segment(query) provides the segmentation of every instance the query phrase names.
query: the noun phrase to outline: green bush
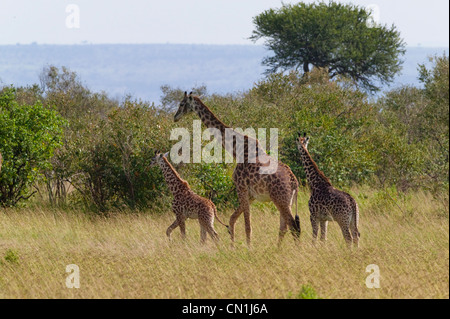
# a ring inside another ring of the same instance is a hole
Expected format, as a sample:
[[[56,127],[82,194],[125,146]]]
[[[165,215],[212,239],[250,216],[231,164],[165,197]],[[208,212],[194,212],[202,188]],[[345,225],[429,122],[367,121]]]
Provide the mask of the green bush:
[[[221,163],[222,164],[204,163],[203,162],[199,164],[192,164],[190,175],[194,177],[196,190],[199,194],[211,199],[219,208],[224,207],[232,207],[236,208],[238,205],[237,193],[231,177],[233,166],[229,164]]]
[[[305,284],[307,285],[302,285],[301,289],[297,295],[293,296],[291,292],[289,296],[289,297],[293,297],[296,299],[321,299],[318,295],[313,286],[309,284]]]
[[[377,174],[385,176],[385,179],[392,183],[400,184],[401,189],[420,186],[435,191],[448,189],[449,173],[449,58],[445,56],[431,58],[432,65],[430,69],[423,65],[419,65],[420,81],[424,84],[424,88],[404,87],[387,92],[383,98],[378,102],[379,111],[378,122],[385,133],[380,135],[387,146],[384,158],[380,158]]]
[[[16,100],[16,90],[12,88],[4,88],[0,93],[0,153],[2,153],[4,162],[0,174],[0,206],[13,206],[33,195],[37,191],[31,191],[31,186],[42,178],[43,170],[51,168],[51,162],[55,149],[62,145],[64,120],[52,109],[44,107],[39,101],[31,105],[25,104],[19,104]]]
[[[419,69],[424,88],[404,87],[392,90],[377,101],[373,101],[352,83],[338,77],[331,79],[326,69],[315,68],[305,76],[296,72],[271,74],[257,83],[249,91],[231,95],[206,94],[206,86],[194,89],[219,119],[232,128],[265,128],[268,134],[270,128],[278,128],[279,158],[291,167],[301,183],[307,183],[295,141],[298,132],[305,132],[312,138],[308,148],[318,166],[336,186],[348,187],[355,183],[374,185],[382,189],[393,187],[399,191],[420,187],[442,191],[448,188],[448,57],[434,57],[431,69],[421,65]],[[184,91],[163,86],[162,107],[152,105],[126,97],[122,102],[108,98],[104,93],[93,93],[82,85],[76,74],[65,68],[47,67],[41,76],[41,86],[2,90],[0,96],[0,152],[3,156],[3,166],[0,175],[0,204],[6,206],[14,205],[33,194],[31,187],[45,182],[51,204],[65,201],[67,197],[73,203],[82,203],[93,211],[105,211],[115,208],[139,209],[167,203],[166,199],[170,197],[160,170],[149,166],[154,150],[168,152],[176,141],[169,140],[171,128],[184,127],[192,132],[192,121],[199,119],[194,113],[175,124],[173,120],[174,107],[182,97]],[[210,198],[219,206],[232,207],[238,204],[231,175],[236,164],[203,164],[182,164],[175,167],[197,193]],[[69,186],[76,190],[68,193]]]
[[[306,132],[311,138],[309,151],[319,167],[334,183],[341,184],[361,183],[369,180],[375,168],[375,151],[370,147],[371,129],[376,116],[374,106],[368,101],[367,96],[346,82],[330,81],[325,71],[316,69],[307,77],[302,77],[295,73],[273,75],[265,81],[261,82],[253,89],[253,93],[260,95],[270,105],[276,105],[276,110],[271,117],[273,121],[278,121],[281,133],[280,148],[280,159],[288,164],[299,179],[305,181],[305,175],[295,141],[299,132]]]
[[[71,178],[71,182],[82,196],[83,202],[88,206],[97,211],[105,211],[113,207],[126,207],[134,209],[147,207],[165,192],[165,188],[162,176],[158,169],[149,167],[155,149],[169,150],[169,137],[172,120],[169,116],[144,103],[127,100],[120,107],[114,108],[107,114],[106,118],[100,120],[94,125],[87,124],[77,140],[72,141],[71,148],[74,160],[74,173]]]

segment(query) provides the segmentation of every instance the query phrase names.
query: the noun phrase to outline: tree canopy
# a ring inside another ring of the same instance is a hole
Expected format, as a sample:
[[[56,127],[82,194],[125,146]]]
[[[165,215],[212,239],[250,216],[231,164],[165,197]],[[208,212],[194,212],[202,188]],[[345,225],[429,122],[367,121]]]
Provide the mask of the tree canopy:
[[[274,54],[265,58],[262,63],[269,68],[265,72],[270,73],[292,69],[300,69],[306,73],[310,71],[310,66],[323,68],[327,68],[331,78],[340,75],[348,77],[365,89],[371,91],[379,91],[378,83],[385,84],[392,81],[396,73],[400,71],[402,62],[399,57],[405,53],[405,44],[401,38],[399,32],[395,26],[388,27],[374,23],[371,12],[362,7],[350,4],[344,4],[333,2],[327,4],[323,2],[307,4],[301,2],[295,5],[285,4],[279,9],[269,9],[254,17],[253,21],[256,27],[250,38],[255,42],[260,39],[265,39],[265,44]]]

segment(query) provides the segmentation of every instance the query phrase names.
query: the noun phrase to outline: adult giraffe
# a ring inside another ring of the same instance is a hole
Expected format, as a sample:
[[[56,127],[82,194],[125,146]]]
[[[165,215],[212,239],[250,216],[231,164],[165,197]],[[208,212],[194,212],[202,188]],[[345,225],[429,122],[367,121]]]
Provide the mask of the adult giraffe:
[[[175,123],[188,113],[195,112],[199,117],[206,127],[219,130],[222,137],[222,145],[235,159],[239,159],[232,176],[237,191],[239,206],[231,216],[229,223],[229,230],[233,243],[235,233],[234,229],[236,221],[240,215],[244,212],[245,227],[247,243],[250,247],[251,237],[250,205],[254,200],[263,201],[273,201],[280,213],[280,227],[278,244],[280,244],[286,232],[290,229],[295,238],[299,238],[301,230],[299,218],[297,212],[294,220],[291,212],[293,201],[297,205],[298,181],[288,166],[269,156],[260,146],[258,140],[236,132],[219,120],[207,106],[195,95],[185,93],[174,118]],[[227,141],[227,131],[232,131],[233,142]],[[275,164],[275,169],[265,171],[269,166]]]

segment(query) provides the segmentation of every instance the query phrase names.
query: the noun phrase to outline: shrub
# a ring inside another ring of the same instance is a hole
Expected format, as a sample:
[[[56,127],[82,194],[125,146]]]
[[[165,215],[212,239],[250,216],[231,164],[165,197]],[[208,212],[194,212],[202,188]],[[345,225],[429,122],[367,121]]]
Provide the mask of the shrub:
[[[41,178],[43,170],[51,167],[50,161],[56,148],[62,145],[63,129],[65,122],[55,110],[45,107],[38,101],[32,105],[22,104],[16,102],[15,88],[4,88],[0,93],[0,151],[3,155],[4,161],[0,177],[0,205],[7,206],[15,206],[20,200],[25,200],[32,196],[36,191],[31,191],[31,186]]]
[[[307,285],[302,285],[301,289],[298,294],[294,296],[297,299],[321,299],[318,295],[313,286],[309,284],[305,284]],[[290,298],[292,295],[293,294],[290,294]]]
[[[424,84],[424,88],[404,87],[388,92],[378,103],[379,111],[378,121],[380,125],[380,130],[384,132],[383,143],[390,144],[388,152],[380,160],[378,174],[384,175],[386,180],[396,183],[400,183],[401,189],[420,186],[433,190],[439,189],[444,190],[448,188],[449,174],[449,85],[448,79],[449,69],[448,56],[430,58],[433,66],[429,69],[423,65],[419,65],[420,81]]]
[[[120,207],[125,206],[133,209],[147,207],[165,191],[162,175],[157,168],[150,168],[150,163],[156,149],[164,150],[169,148],[169,133],[172,122],[167,115],[144,103],[127,100],[120,107],[112,109],[105,118],[98,121],[95,125],[87,123],[77,140],[73,141],[71,148],[74,158],[74,173],[70,181],[81,194],[84,203],[98,211],[105,211],[112,207]]]
[[[203,163],[197,164],[192,164],[190,175],[194,177],[197,190],[196,191],[201,195],[211,199],[219,208],[224,207],[232,207],[236,208],[238,205],[237,193],[231,177],[233,165],[223,163],[219,164]]]
[[[285,75],[286,79],[290,79],[291,85],[284,85],[291,92],[289,96],[284,98],[284,103],[291,104],[286,107],[289,112],[290,119],[286,124],[280,145],[281,157],[301,180],[305,181],[306,177],[300,159],[295,141],[299,132],[306,132],[311,138],[309,150],[318,167],[330,178],[333,183],[341,184],[361,183],[369,180],[375,168],[375,151],[370,147],[371,129],[375,119],[375,110],[365,94],[343,82],[330,82],[324,75],[323,71],[317,70],[312,72],[311,78],[297,79],[291,75]],[[280,109],[281,113],[287,112]]]

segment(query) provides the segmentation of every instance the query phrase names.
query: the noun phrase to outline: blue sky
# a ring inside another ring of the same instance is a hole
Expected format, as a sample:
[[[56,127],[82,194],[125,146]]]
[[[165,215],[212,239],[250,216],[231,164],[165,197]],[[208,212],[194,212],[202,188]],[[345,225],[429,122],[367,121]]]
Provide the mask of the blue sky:
[[[184,43],[207,44],[253,44],[248,38],[254,28],[252,18],[267,9],[281,7],[281,0],[119,0],[0,0],[0,44],[28,44],[34,42],[41,44],[120,43]],[[449,0],[356,0],[339,2],[351,2],[361,6],[374,5],[378,8],[380,23],[390,25],[394,22],[408,46],[416,46],[449,47]],[[75,4],[79,10],[79,24],[74,24],[74,11],[69,9],[71,4]],[[283,0],[284,3],[297,3],[298,1]]]

